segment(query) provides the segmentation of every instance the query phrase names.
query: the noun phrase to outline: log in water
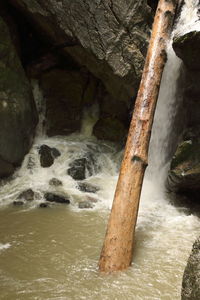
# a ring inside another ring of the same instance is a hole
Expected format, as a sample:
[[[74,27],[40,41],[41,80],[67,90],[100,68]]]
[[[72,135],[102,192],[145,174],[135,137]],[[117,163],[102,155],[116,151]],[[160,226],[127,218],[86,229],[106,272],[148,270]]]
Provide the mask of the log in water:
[[[199,232],[200,223],[198,218],[189,214],[185,208],[178,209],[171,205],[164,188],[164,181],[166,173],[169,145],[174,127],[174,121],[176,117],[176,109],[179,104],[175,104],[176,88],[176,81],[179,77],[180,61],[169,46],[168,62],[163,77],[151,142],[156,150],[150,149],[150,160],[144,184],[137,228],[136,243],[133,266],[125,272],[108,276],[98,274],[97,263],[105,231],[105,227],[116,184],[121,153],[111,144],[97,144],[95,139],[77,135],[72,136],[65,139],[55,138],[38,137],[33,148],[26,158],[22,167],[16,174],[16,178],[0,188],[0,299],[39,300],[92,299],[107,300],[121,299],[148,300],[180,300],[181,281],[184,268],[193,243]],[[93,196],[98,201],[93,203],[94,209],[78,209],[78,203],[92,194],[78,190],[75,181],[66,174],[66,169],[71,161],[89,150],[97,156],[96,160],[102,169],[87,178],[87,182],[100,188]],[[42,202],[41,193],[48,190],[69,194],[71,202],[69,206],[57,205],[47,208],[38,208],[38,204]],[[37,145],[45,144],[58,148],[61,154],[50,168],[40,168],[39,163]],[[16,199],[17,195],[27,188],[31,188],[38,193],[38,198],[21,207],[14,207],[8,203]],[[188,0],[182,15],[179,31],[187,29],[185,19],[192,25],[196,19],[195,1]],[[64,185],[55,187],[49,186],[49,180],[54,177],[60,179]],[[35,164],[31,166],[29,156]],[[28,160],[30,169],[27,167]]]

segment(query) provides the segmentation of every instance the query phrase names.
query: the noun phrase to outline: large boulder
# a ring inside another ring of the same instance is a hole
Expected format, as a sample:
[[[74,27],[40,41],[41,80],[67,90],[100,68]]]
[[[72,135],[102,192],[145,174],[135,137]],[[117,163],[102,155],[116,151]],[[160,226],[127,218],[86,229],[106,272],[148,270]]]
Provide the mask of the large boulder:
[[[182,59],[187,68],[193,70],[200,70],[200,62],[199,58],[200,44],[200,31],[191,31],[183,35],[175,36],[173,42],[173,48],[177,56]]]
[[[186,136],[186,140],[179,144],[177,148],[176,152],[172,160],[168,178],[168,182],[169,188],[173,191],[179,192],[187,194],[191,196],[198,196],[200,191],[200,138],[197,138],[197,135],[193,136],[195,130],[191,130],[191,133]]]
[[[11,175],[14,170],[14,167],[19,165],[30,148],[34,134],[34,130],[37,123],[37,113],[29,82],[26,77],[17,54],[11,39],[9,29],[4,21],[0,16],[0,41],[1,39],[0,48],[0,177]]]
[[[184,273],[182,285],[182,295],[181,300],[199,300],[200,298],[200,238],[198,238],[194,244],[193,247],[192,252],[188,260]]]
[[[91,1],[89,0],[82,1],[78,0],[65,0],[61,1],[51,0],[42,1],[38,0],[10,0],[10,2],[23,12],[32,22],[37,29],[54,45],[63,48],[64,53],[70,56],[82,66],[84,66],[93,74],[103,82],[107,90],[113,98],[121,101],[128,102],[131,96],[135,97],[141,76],[149,38],[149,31],[152,19],[151,10],[146,0],[129,0],[125,1],[121,0],[104,1],[96,0]]]

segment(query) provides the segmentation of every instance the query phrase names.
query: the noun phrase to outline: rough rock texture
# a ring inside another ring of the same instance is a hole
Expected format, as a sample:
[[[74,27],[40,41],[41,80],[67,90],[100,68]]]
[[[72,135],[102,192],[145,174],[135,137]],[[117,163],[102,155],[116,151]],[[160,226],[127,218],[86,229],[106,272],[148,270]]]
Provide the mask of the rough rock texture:
[[[200,190],[200,139],[191,138],[179,144],[176,152],[172,160],[168,180],[171,191],[172,190],[180,192],[193,193],[199,194]]]
[[[4,42],[0,42],[0,177],[7,176],[13,172],[15,166],[19,165],[30,147],[33,137],[35,127],[37,123],[37,115],[35,105],[33,100],[29,82],[26,77],[16,52],[16,50],[12,43],[8,27],[0,16],[0,40]]]
[[[81,1],[77,0],[64,0],[60,1],[50,0],[43,1],[37,0],[10,0],[11,3],[17,7],[30,18],[37,28],[55,45],[60,45],[68,55],[70,54],[80,65],[84,66],[93,74],[103,82],[108,92],[116,99],[123,101],[129,101],[131,96],[135,96],[143,67],[149,36],[149,26],[152,20],[151,11],[146,0],[129,0],[125,1],[121,0],[96,0],[92,1],[88,0]]]
[[[182,296],[181,300],[199,300],[200,298],[200,238],[198,238],[194,244],[193,247],[192,252],[188,260],[184,273],[182,285]]]
[[[173,41],[173,47],[175,52],[178,57],[182,59],[187,68],[193,70],[200,70],[200,60],[198,59],[200,50],[200,31],[192,31],[190,32],[180,36],[175,37]]]

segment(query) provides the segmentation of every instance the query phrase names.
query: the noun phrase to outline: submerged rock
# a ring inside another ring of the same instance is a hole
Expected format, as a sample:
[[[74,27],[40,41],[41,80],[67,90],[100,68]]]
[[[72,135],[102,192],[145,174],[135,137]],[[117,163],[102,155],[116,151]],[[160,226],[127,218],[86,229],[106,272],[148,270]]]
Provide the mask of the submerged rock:
[[[57,194],[49,193],[45,193],[44,196],[47,201],[50,202],[60,203],[65,204],[70,204],[70,200],[63,196]]]
[[[16,198],[19,199],[24,199],[26,201],[33,201],[34,199],[35,194],[33,190],[32,189],[28,189],[26,190],[19,194],[20,195]]]
[[[81,191],[89,193],[97,193],[95,192],[99,191],[99,187],[86,183],[78,183],[78,189]]]
[[[0,177],[8,176],[13,172],[15,167],[20,165],[25,155],[30,148],[33,138],[36,125],[38,120],[37,113],[30,85],[19,59],[15,46],[13,45],[9,30],[6,24],[0,16],[0,75],[0,143]]]
[[[46,208],[50,206],[46,203],[40,203],[39,207],[42,208]]]
[[[78,206],[80,209],[84,209],[93,208],[93,204],[89,201],[81,201],[83,202],[79,202]]]
[[[16,206],[20,206],[24,205],[24,202],[22,201],[13,201],[13,205]]]
[[[182,295],[181,300],[199,300],[200,298],[200,238],[198,238],[195,242],[193,246],[192,252],[188,260],[187,265],[184,272],[182,286]]]
[[[54,159],[61,155],[59,151],[55,148],[52,148],[46,145],[43,145],[39,147],[40,161],[41,166],[45,168],[49,167],[54,164]]]
[[[61,186],[62,185],[62,181],[60,181],[60,180],[56,178],[52,178],[51,180],[50,178],[49,185],[54,186]]]

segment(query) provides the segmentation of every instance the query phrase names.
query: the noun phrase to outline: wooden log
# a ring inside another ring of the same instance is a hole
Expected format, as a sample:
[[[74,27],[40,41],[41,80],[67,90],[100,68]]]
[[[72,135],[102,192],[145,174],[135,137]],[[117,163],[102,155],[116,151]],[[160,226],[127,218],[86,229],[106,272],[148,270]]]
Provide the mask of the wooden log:
[[[148,163],[148,150],[153,120],[162,74],[167,57],[166,52],[166,47],[170,37],[173,21],[178,0],[160,0],[158,4],[153,26],[151,38],[144,68],[141,82],[128,135],[124,156],[116,189],[111,212],[108,223],[107,230],[99,262],[99,270],[105,272],[110,272],[124,269],[131,265],[132,259],[134,238],[134,234],[137,218],[140,197],[144,174]]]

